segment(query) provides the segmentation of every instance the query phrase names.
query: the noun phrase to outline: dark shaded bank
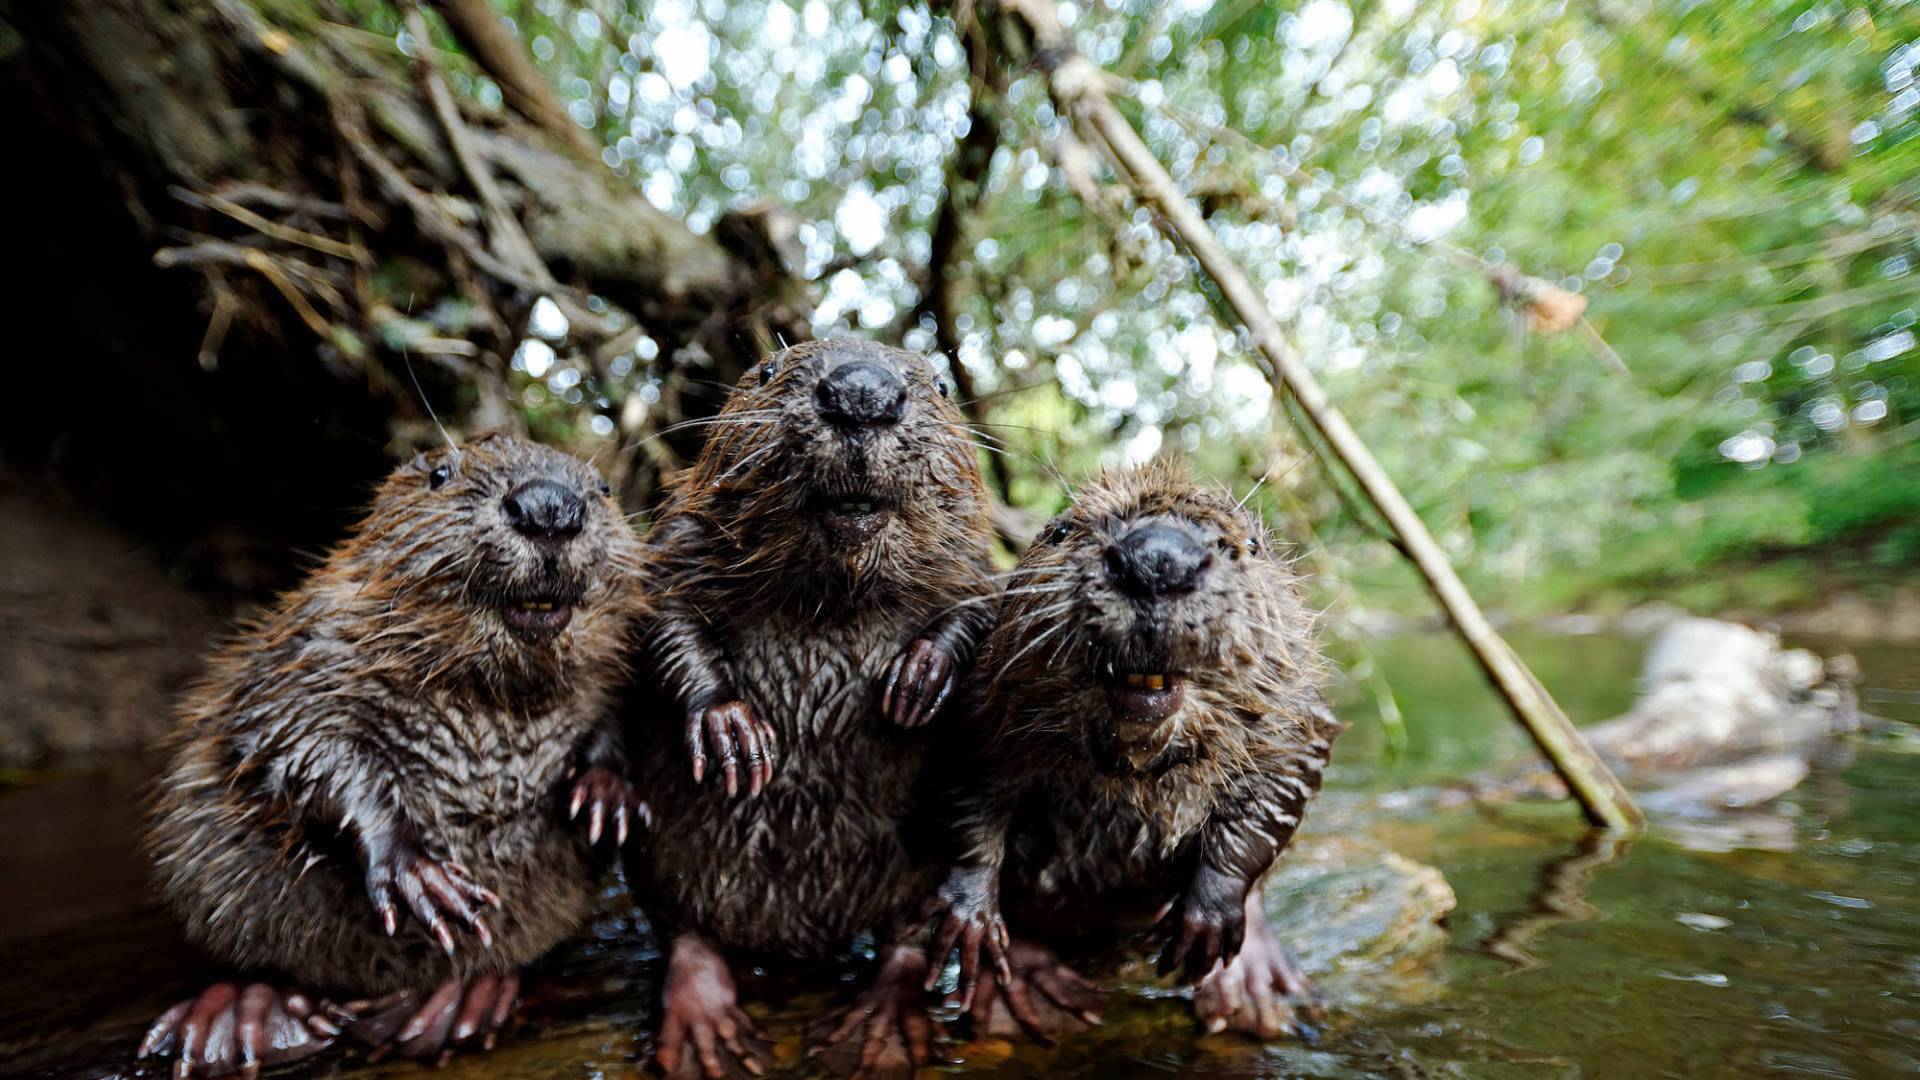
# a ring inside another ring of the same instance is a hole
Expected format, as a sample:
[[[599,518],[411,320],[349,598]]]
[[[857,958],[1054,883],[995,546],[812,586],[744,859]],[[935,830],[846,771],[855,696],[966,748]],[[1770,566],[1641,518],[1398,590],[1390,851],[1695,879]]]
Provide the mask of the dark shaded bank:
[[[543,424],[538,411],[508,407],[522,389],[508,364],[543,296],[569,315],[572,345],[591,361],[581,390],[604,424],[568,412],[537,435],[573,449],[599,453],[717,408],[711,385],[729,383],[776,340],[807,336],[808,290],[785,270],[786,215],[770,207],[725,217],[704,234],[659,211],[577,144],[513,112],[473,115],[446,93],[449,79],[482,73],[457,53],[430,49],[415,60],[351,36],[325,5],[298,3],[0,2],[0,137],[17,149],[15,249],[33,254],[9,282],[15,364],[0,412],[0,475],[45,477],[190,561],[200,578],[248,597],[289,578],[265,553],[335,535],[393,458],[437,439],[420,394],[458,431]],[[635,509],[652,501],[659,473],[697,447],[697,433],[606,462]],[[609,367],[644,334],[654,343],[652,408],[626,408],[642,380]]]
[[[169,727],[174,696],[199,668],[201,654],[220,623],[206,597],[188,589],[183,565],[168,566],[156,544],[145,543],[45,487],[10,484],[0,478],[0,687],[0,773],[54,761],[144,750]]]

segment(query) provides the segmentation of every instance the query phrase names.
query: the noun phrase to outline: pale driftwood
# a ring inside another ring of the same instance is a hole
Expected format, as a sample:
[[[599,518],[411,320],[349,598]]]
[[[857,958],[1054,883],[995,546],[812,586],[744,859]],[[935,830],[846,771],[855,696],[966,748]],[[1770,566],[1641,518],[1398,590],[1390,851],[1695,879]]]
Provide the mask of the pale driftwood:
[[[1222,246],[1196,208],[1113,103],[1107,91],[1108,76],[1078,51],[1059,21],[1054,0],[1002,0],[997,11],[1032,48],[1033,60],[1045,69],[1055,105],[1109,161],[1136,201],[1155,210],[1160,231],[1189,250],[1241,321],[1253,345],[1268,362],[1277,393],[1290,393],[1325,447],[1353,477],[1396,534],[1396,538],[1494,684],[1595,825],[1618,830],[1638,829],[1644,818],[1623,786],[1575,729],[1557,703],[1485,617],[1418,516],[1320,386],[1246,274]]]
[[[1785,754],[1803,759],[1814,755],[1827,738],[1862,726],[1853,687],[1854,661],[1843,653],[1826,660],[1805,649],[1783,649],[1777,635],[1741,624],[1683,616],[1665,626],[1651,644],[1640,675],[1641,695],[1628,713],[1585,731],[1591,745],[1637,782],[1653,774],[1728,764],[1762,755]]]

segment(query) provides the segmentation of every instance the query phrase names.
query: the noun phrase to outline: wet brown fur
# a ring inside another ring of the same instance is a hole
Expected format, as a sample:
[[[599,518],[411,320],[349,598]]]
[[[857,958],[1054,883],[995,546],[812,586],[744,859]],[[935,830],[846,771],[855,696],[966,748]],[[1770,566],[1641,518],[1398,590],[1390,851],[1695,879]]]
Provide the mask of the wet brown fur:
[[[879,685],[896,657],[917,638],[938,637],[964,668],[987,617],[986,498],[970,434],[927,359],[863,341],[794,345],[743,378],[716,420],[699,461],[679,483],[649,542],[656,571],[648,586],[658,605],[648,636],[655,695],[632,709],[634,738],[654,747],[635,756],[639,783],[656,810],[645,859],[629,859],[629,878],[648,913],[668,928],[699,931],[728,947],[796,957],[818,957],[919,902],[930,885],[931,868],[914,855],[902,834],[927,736],[898,728],[881,715]],[[767,788],[756,797],[729,798],[715,781],[693,782],[678,732],[681,712],[730,698],[742,699],[775,733],[777,763]],[[813,404],[813,387],[833,365],[860,358],[888,364],[907,381],[907,412],[897,427],[851,435],[821,421]],[[853,493],[878,495],[892,504],[891,521],[862,544],[835,538],[816,513],[819,500]]]
[[[301,585],[212,654],[206,678],[181,703],[170,763],[158,782],[146,840],[161,891],[197,943],[226,963],[334,993],[365,995],[431,988],[444,979],[512,972],[545,952],[589,913],[593,877],[585,840],[558,809],[563,778],[602,738],[611,684],[617,682],[638,608],[639,543],[589,465],[570,456],[507,436],[492,436],[425,454],[394,472],[379,489],[368,515]],[[464,864],[477,883],[500,896],[501,910],[485,912],[495,938],[489,950],[467,934],[451,958],[403,906],[396,936],[386,936],[368,896],[353,837],[377,819],[416,832],[430,858]],[[506,525],[499,501],[513,485],[539,475],[568,484],[587,501],[585,530],[558,554],[537,547]],[[495,605],[531,593],[578,595],[572,622],[549,640],[523,640],[506,628]],[[428,477],[443,465],[450,473],[436,491]]]
[[[1258,882],[1290,838],[1319,783],[1338,726],[1324,706],[1314,625],[1289,562],[1276,553],[1258,519],[1220,490],[1194,484],[1181,463],[1163,460],[1141,469],[1102,473],[1035,541],[1012,576],[978,665],[984,687],[974,726],[982,747],[971,791],[961,795],[960,866],[1004,868],[999,880],[1005,911],[1016,932],[1037,933],[1050,940],[1110,937],[1118,929],[1143,929],[1169,899],[1190,907],[1205,898],[1224,918]],[[1199,590],[1165,610],[1158,632],[1146,632],[1147,617],[1107,579],[1102,554],[1131,524],[1156,515],[1187,523],[1216,545],[1212,567]],[[1177,712],[1155,726],[1117,721],[1106,683],[1118,673],[1184,672],[1185,699]],[[1194,891],[1233,892],[1236,896],[1196,897]]]

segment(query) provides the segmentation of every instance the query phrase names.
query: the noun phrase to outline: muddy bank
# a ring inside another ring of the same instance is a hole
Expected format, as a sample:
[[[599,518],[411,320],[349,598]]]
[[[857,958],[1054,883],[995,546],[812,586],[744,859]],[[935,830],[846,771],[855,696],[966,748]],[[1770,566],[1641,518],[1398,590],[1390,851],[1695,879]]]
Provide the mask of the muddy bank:
[[[170,576],[154,552],[136,538],[49,494],[23,486],[0,487],[0,687],[0,768],[32,768],[56,759],[140,750],[168,728],[174,694],[196,672],[199,654],[220,623],[204,600]]]
[[[1697,615],[1773,629],[1789,638],[1812,638],[1875,643],[1888,646],[1920,643],[1920,586],[1890,585],[1872,597],[1856,591],[1835,591],[1812,605],[1780,610],[1736,608],[1715,612],[1693,613],[1663,601],[1651,601],[1616,611],[1577,611],[1521,618],[1496,609],[1487,614],[1501,630],[1530,629],[1558,635],[1590,636],[1599,634],[1645,636],[1676,619]],[[1448,631],[1448,626],[1438,613],[1409,614],[1380,607],[1355,612],[1353,623],[1369,638]]]

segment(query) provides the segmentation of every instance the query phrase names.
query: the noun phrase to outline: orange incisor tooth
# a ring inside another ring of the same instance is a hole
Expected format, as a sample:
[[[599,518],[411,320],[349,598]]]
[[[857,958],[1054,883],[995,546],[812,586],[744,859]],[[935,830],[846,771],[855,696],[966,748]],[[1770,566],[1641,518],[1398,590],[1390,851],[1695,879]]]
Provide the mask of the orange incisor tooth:
[[[1143,686],[1144,682],[1144,676],[1138,673],[1128,673],[1126,677],[1126,682],[1129,687],[1139,688]]]
[[[1154,674],[1145,676],[1145,682],[1146,688],[1154,690],[1164,689],[1164,677],[1159,674]]]

